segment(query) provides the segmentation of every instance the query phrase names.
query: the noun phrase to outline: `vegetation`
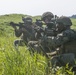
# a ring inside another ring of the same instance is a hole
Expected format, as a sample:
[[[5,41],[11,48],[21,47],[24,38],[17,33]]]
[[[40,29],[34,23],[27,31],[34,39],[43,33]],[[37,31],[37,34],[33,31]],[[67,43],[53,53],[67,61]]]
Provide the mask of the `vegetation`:
[[[76,19],[76,15],[71,15],[73,16],[69,16],[72,18]]]
[[[71,19],[72,21],[72,29],[75,29],[76,31],[76,19]]]
[[[19,23],[17,22],[22,22],[22,16],[26,16],[28,15],[18,14],[12,14],[8,15],[4,15],[0,16],[0,75],[74,75],[74,72],[71,72],[71,68],[69,69],[67,64],[66,67],[57,68],[56,70],[56,68],[52,68],[50,63],[48,66],[48,59],[44,56],[41,54],[35,53],[33,54],[29,52],[26,46],[22,47],[15,48],[13,44],[13,42],[16,38],[14,34],[14,31],[12,27],[10,25],[9,27],[9,22],[14,21],[12,22]],[[72,28],[76,29],[76,25],[75,22],[76,24],[76,19],[72,19],[73,24]],[[34,22],[36,19],[36,18],[40,19],[40,17],[39,16],[35,16],[33,17],[31,16],[33,19]]]

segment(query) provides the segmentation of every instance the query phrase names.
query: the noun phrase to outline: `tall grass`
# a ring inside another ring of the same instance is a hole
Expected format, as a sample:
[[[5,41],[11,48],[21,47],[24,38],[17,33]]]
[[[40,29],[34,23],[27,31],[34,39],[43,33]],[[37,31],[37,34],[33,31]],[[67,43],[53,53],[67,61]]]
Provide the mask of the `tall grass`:
[[[1,48],[0,53],[1,53],[0,58],[1,63],[0,64],[1,64],[0,68],[1,68],[0,72],[4,75],[45,75],[46,74],[46,70],[48,66],[46,59],[46,58],[39,54],[35,53],[33,54],[35,55],[30,55],[29,50],[28,52],[27,47],[23,47],[15,48],[13,45],[13,41],[14,39],[10,37],[11,38],[5,39],[8,37],[3,37],[5,38],[1,38],[0,43],[1,41],[0,50]]]
[[[72,27],[71,28],[76,30],[76,19],[71,19],[72,23]]]
[[[17,23],[22,21],[21,18],[21,17],[26,15],[19,14],[21,15],[16,15],[15,14],[11,15],[8,15],[0,16],[0,75],[74,75],[74,71],[73,73],[70,68],[69,70],[67,66],[66,67],[62,67],[57,69],[56,68],[52,68],[51,66],[51,62],[50,64],[48,64],[49,60],[50,59],[48,59],[44,56],[40,54],[37,53],[31,54],[30,53],[26,46],[22,47],[15,48],[13,44],[13,42],[16,38],[14,35],[14,31],[12,27],[9,26],[9,22],[12,21],[16,22]],[[72,19],[73,22],[73,26],[71,27],[76,29],[76,25],[75,26],[74,24],[76,24],[76,18],[75,20]],[[35,19],[34,17],[33,17],[35,21],[36,16]],[[40,18],[39,16],[38,18]],[[66,68],[67,67],[67,70]]]
[[[58,68],[56,71],[56,68],[52,68],[50,63],[48,66],[48,59],[44,56],[40,54],[37,53],[31,54],[30,53],[26,46],[22,47],[15,48],[13,44],[13,41],[17,38],[12,35],[9,37],[9,35],[4,37],[2,37],[4,36],[0,37],[0,75],[61,75],[59,74],[64,75],[74,75],[74,71],[73,73],[69,68],[68,70],[68,66],[66,70],[66,67],[64,67]]]
[[[5,57],[4,70],[4,74],[8,75],[12,74],[10,75],[45,75],[46,74],[46,70],[47,64],[44,59],[44,58],[40,56],[41,57],[37,57],[40,55],[35,54],[34,56],[30,56],[29,52],[28,52],[24,47],[22,51],[21,49],[19,50],[15,50],[15,52],[13,48],[12,50],[8,52],[8,50],[5,54],[6,59]]]

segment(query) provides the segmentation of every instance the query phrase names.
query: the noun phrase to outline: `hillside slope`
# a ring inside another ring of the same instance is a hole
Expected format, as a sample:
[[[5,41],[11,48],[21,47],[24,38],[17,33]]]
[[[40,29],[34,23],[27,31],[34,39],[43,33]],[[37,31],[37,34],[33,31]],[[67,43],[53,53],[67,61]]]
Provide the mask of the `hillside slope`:
[[[0,35],[5,35],[5,33],[11,33],[13,29],[9,24],[11,21],[16,23],[23,22],[22,19],[22,17],[24,17],[28,15],[20,14],[9,14],[7,15],[1,15],[0,18]],[[72,27],[74,29],[76,29],[76,19],[71,19],[73,24]],[[40,19],[41,18],[40,14],[39,16],[31,16],[33,20],[33,23],[36,19]],[[29,16],[30,16],[30,15],[29,14]]]
[[[5,35],[5,33],[11,33],[13,29],[9,24],[11,21],[16,23],[23,22],[22,19],[22,17],[28,16],[27,15],[19,14],[10,14],[8,15],[1,15],[0,18],[0,35]],[[40,16],[32,16],[28,15],[29,16],[34,19],[32,20],[35,21],[37,19],[35,18],[40,19]]]

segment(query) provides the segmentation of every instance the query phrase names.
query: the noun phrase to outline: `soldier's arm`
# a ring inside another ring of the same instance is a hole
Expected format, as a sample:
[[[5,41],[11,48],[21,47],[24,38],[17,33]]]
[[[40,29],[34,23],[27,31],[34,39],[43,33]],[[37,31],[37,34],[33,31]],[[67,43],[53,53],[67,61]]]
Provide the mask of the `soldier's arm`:
[[[65,33],[65,32],[61,34],[58,34],[58,36],[54,38],[52,42],[54,42],[51,44],[55,47],[58,47],[70,41],[70,33]]]

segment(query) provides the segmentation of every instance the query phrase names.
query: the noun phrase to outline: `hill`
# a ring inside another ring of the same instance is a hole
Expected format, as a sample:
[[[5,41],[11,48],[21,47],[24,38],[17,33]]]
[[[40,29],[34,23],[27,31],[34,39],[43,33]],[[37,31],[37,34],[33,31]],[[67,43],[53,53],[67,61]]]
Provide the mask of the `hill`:
[[[40,19],[40,16],[33,16],[21,14],[10,14],[6,15],[1,15],[0,18],[0,33],[1,35],[5,35],[5,33],[9,33],[7,34],[12,33],[13,28],[8,24],[11,22],[11,21],[16,23],[23,22],[22,19],[22,17],[29,16],[33,18],[33,21],[37,20],[35,19]]]
[[[1,35],[5,35],[5,33],[9,33],[7,34],[12,33],[13,29],[9,24],[11,21],[16,23],[23,22],[22,19],[22,17],[29,16],[31,15],[18,14],[7,14],[5,15],[1,15],[0,18],[0,33]],[[76,29],[76,19],[71,18],[73,24],[72,28],[75,29]],[[42,17],[39,15],[37,16],[31,16],[33,20],[33,23],[36,19],[40,19]]]
[[[12,22],[19,23],[17,22],[22,22],[22,16],[26,16],[28,15],[18,14],[10,14],[8,15],[1,15],[0,18],[0,75],[64,75],[62,74],[67,75],[67,74],[70,75],[74,75],[74,73],[72,73],[70,68],[68,68],[68,64],[67,63],[66,67],[54,68],[52,70],[51,62],[49,65],[49,61],[50,60],[46,59],[46,57],[40,54],[34,53],[36,54],[31,54],[31,52],[29,52],[29,49],[28,51],[26,46],[22,47],[24,46],[16,48],[13,45],[14,40],[16,40],[16,36],[15,38],[13,31],[14,32],[13,28],[9,25],[9,22],[14,21]],[[73,24],[72,28],[75,29],[76,29],[76,19],[71,19],[73,23]],[[31,16],[33,19],[34,22],[36,19],[40,19],[40,16]]]

